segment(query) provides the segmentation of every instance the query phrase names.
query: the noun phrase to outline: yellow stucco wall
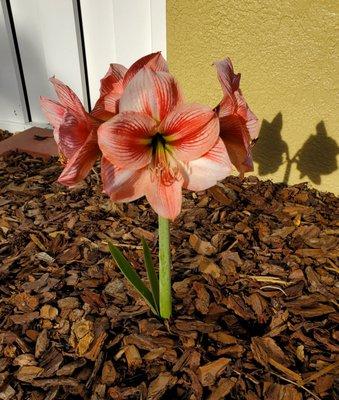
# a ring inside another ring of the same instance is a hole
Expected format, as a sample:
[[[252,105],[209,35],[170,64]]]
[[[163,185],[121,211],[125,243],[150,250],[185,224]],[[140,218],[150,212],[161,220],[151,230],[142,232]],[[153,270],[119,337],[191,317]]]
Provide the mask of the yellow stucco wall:
[[[338,44],[335,30],[339,3],[335,0],[167,0],[167,27],[168,59],[171,71],[182,85],[188,101],[201,102],[214,106],[221,100],[221,90],[211,62],[229,56],[233,60],[235,71],[242,73],[241,87],[249,104],[261,121],[260,139],[254,152],[256,169],[255,173],[264,179],[268,178],[279,181],[287,180],[290,184],[308,180],[315,187],[339,194],[339,176],[337,167],[338,139],[338,64],[336,60]],[[287,152],[291,161],[287,163]]]

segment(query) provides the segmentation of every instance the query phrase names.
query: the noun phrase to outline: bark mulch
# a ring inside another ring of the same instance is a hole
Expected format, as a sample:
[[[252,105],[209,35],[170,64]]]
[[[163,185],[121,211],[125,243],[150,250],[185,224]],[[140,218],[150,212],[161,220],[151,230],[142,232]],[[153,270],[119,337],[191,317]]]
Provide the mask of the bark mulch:
[[[156,216],[144,199],[128,204],[113,204],[101,192],[98,176],[94,174],[78,187],[69,190],[55,182],[61,170],[57,160],[44,161],[22,154],[13,154],[0,162],[0,399],[60,400],[65,399],[117,400],[130,399],[217,399],[274,400],[334,399],[336,395],[336,374],[339,368],[338,291],[338,221],[335,217],[339,202],[334,195],[310,189],[304,184],[288,187],[250,177],[242,181],[234,176],[206,192],[185,192],[181,216],[171,225],[173,268],[174,317],[165,324],[155,318],[121,275],[109,255],[107,242],[111,241],[121,248],[138,271],[144,276],[140,239],[143,235],[157,254]]]
[[[10,131],[0,129],[0,143],[3,139],[4,140],[12,136],[12,133],[8,132]]]

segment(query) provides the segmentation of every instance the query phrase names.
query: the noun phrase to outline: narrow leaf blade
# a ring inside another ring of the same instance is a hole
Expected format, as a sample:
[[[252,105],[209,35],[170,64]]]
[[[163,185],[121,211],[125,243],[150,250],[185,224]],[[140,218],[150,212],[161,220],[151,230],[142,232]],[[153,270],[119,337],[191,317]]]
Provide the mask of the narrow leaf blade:
[[[146,268],[149,281],[151,286],[151,290],[155,304],[157,308],[158,311],[159,309],[159,282],[153,263],[151,255],[151,252],[147,243],[145,239],[141,238],[142,242],[144,257],[144,261]]]
[[[134,287],[136,289],[149,305],[154,313],[157,314],[157,308],[154,302],[152,294],[148,288],[144,284],[136,272],[131,265],[127,260],[119,249],[111,243],[108,243],[109,249],[113,258],[116,262],[119,268],[126,278]]]

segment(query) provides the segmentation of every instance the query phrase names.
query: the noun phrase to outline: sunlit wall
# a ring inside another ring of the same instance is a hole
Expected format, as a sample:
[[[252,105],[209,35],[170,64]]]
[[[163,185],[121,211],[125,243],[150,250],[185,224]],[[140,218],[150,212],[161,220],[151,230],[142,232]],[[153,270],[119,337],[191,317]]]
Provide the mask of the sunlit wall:
[[[189,101],[208,103],[213,107],[221,100],[221,90],[211,63],[228,55],[233,61],[236,72],[242,72],[241,87],[252,109],[261,121],[260,139],[257,144],[254,153],[256,172],[261,178],[292,183],[308,181],[315,187],[328,191],[339,193],[339,177],[337,166],[338,144],[338,79],[337,42],[335,28],[339,3],[334,0],[299,0],[293,1],[253,0],[167,0],[168,58],[171,70],[181,83]]]

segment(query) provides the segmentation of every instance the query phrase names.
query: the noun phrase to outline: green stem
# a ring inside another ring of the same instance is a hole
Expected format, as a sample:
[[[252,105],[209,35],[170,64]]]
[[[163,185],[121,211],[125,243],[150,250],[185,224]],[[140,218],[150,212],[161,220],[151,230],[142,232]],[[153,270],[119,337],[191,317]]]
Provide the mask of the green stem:
[[[171,267],[170,244],[169,220],[160,216],[159,216],[158,220],[159,232],[159,287],[160,309],[160,316],[163,318],[170,318],[172,311],[171,283]]]

